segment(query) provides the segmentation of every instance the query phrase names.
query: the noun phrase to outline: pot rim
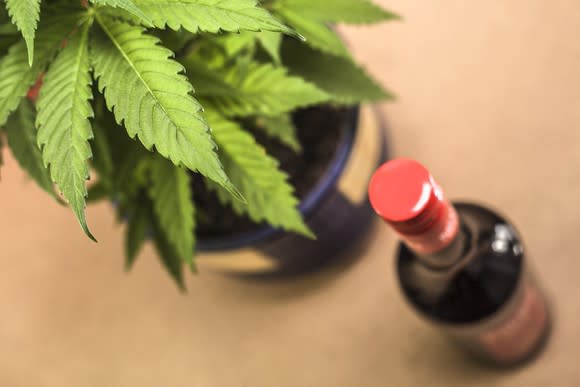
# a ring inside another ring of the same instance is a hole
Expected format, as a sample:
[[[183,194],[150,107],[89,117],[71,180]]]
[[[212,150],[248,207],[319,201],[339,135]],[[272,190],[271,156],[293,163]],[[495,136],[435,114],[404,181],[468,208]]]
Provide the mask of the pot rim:
[[[344,124],[343,132],[335,153],[334,157],[328,166],[326,170],[312,190],[298,206],[299,211],[304,217],[306,221],[315,209],[331,194],[347,164],[354,144],[355,136],[359,124],[360,108],[359,104],[348,109],[346,122]],[[233,250],[254,245],[265,240],[276,239],[282,237],[287,231],[267,225],[265,225],[257,229],[250,231],[229,236],[210,238],[199,238],[197,242],[197,250],[200,252],[213,252],[223,250]]]

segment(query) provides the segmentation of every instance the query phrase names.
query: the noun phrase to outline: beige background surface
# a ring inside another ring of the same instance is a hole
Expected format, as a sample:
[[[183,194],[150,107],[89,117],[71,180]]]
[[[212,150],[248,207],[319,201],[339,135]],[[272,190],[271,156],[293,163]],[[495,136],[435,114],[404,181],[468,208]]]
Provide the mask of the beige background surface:
[[[394,154],[416,157],[428,164],[451,196],[482,199],[506,210],[525,234],[534,262],[554,300],[558,316],[554,337],[543,356],[530,366],[508,373],[481,369],[467,361],[402,303],[391,268],[394,237],[385,227],[376,227],[360,260],[346,268],[279,283],[242,282],[207,272],[189,280],[189,296],[178,295],[148,247],[130,276],[122,272],[121,228],[114,225],[111,209],[105,204],[89,209],[89,221],[100,242],[96,246],[84,238],[71,214],[26,181],[9,156],[3,169],[0,192],[0,385],[4,387],[35,386],[113,387],[206,386],[580,386],[580,301],[578,297],[579,260],[577,247],[580,218],[580,48],[580,4],[574,0],[451,1],[387,0],[381,2],[405,16],[405,22],[370,28],[350,28],[346,30],[359,58],[386,84],[399,95],[398,102],[385,106]]]

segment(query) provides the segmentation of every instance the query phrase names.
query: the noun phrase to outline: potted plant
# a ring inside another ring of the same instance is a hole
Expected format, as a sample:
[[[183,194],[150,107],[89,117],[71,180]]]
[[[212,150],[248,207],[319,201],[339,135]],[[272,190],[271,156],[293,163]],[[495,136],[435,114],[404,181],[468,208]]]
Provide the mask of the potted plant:
[[[347,167],[356,143],[360,102],[388,99],[389,95],[355,63],[330,23],[373,23],[398,17],[365,0],[266,0],[258,3],[254,0],[5,0],[0,12],[0,126],[14,157],[43,190],[72,209],[87,236],[94,239],[85,217],[86,203],[102,199],[112,201],[120,219],[126,223],[126,266],[132,265],[144,240],[151,238],[165,267],[181,287],[185,264],[194,270],[196,245],[208,251],[269,242],[270,248],[290,250],[287,244],[304,243],[322,232],[315,215],[324,205],[336,218],[338,206],[327,198],[339,192],[339,182],[348,167],[351,178],[361,174],[357,165]],[[306,179],[300,201],[280,164],[292,170],[291,181]],[[379,138],[366,138],[367,143],[378,144]],[[326,154],[320,162],[308,158]]]

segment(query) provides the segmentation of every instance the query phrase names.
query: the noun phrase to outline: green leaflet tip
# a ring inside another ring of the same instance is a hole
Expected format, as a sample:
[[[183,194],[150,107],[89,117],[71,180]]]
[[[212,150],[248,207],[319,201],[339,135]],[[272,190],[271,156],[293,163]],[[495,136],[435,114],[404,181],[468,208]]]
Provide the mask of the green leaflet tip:
[[[83,213],[79,216],[77,215],[79,223],[80,223],[81,227],[86,235],[90,238],[93,242],[98,243],[97,239],[93,236],[89,229],[85,218],[84,213]]]
[[[183,295],[187,294],[187,289],[184,278],[183,279],[183,275],[180,270],[179,273],[171,272],[170,270],[170,275],[176,284],[179,290]]]
[[[289,36],[290,36],[294,37],[303,42],[305,42],[307,41],[306,37],[305,37],[297,31],[293,29],[282,24],[283,28],[278,32],[281,32]]]
[[[397,95],[389,90],[382,88],[383,99],[387,101],[392,101],[397,100]]]
[[[28,60],[29,67],[32,67],[33,63],[34,55],[34,47],[27,42]]]
[[[89,228],[85,229],[84,230],[85,233],[93,242],[98,243],[98,241],[91,233],[88,229]]]
[[[404,21],[404,18],[400,15],[396,13],[389,11],[385,11],[385,20],[388,21]]]
[[[313,230],[311,229],[309,225],[307,225],[302,219],[297,223],[296,223],[289,227],[283,227],[283,229],[289,232],[293,232],[298,234],[308,239],[315,241],[317,240],[317,237]]]
[[[88,230],[84,230],[86,235],[88,236],[90,240],[96,243],[98,243],[98,241]]]
[[[132,270],[136,260],[136,256],[132,256],[128,253],[126,253],[124,268],[124,270],[127,274],[128,273]]]
[[[301,235],[311,240],[316,241],[317,239],[317,238],[316,234],[312,231],[310,227],[306,225],[304,225],[304,228],[299,230],[297,230]]]
[[[299,155],[303,154],[303,148],[300,143],[288,142],[284,145],[286,145],[294,152]]]
[[[180,293],[185,296],[186,295],[188,294],[188,290],[183,280],[179,280],[179,281],[176,280]]]
[[[302,42],[307,42],[307,38],[299,33],[298,32],[294,32],[292,35],[296,37],[296,38]]]
[[[235,199],[244,204],[248,203],[246,199],[243,195],[238,189],[235,185],[228,180],[223,186]]]

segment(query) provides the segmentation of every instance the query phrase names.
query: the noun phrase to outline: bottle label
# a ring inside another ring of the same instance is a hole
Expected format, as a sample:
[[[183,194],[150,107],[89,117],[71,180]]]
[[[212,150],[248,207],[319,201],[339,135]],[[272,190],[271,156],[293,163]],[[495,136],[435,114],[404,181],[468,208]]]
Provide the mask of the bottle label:
[[[498,325],[491,329],[484,332],[480,337],[480,342],[488,353],[499,361],[506,362],[516,361],[526,356],[536,346],[546,330],[548,321],[548,313],[545,301],[538,289],[534,284],[528,281],[524,287],[523,292],[518,304],[514,308],[507,318]]]

